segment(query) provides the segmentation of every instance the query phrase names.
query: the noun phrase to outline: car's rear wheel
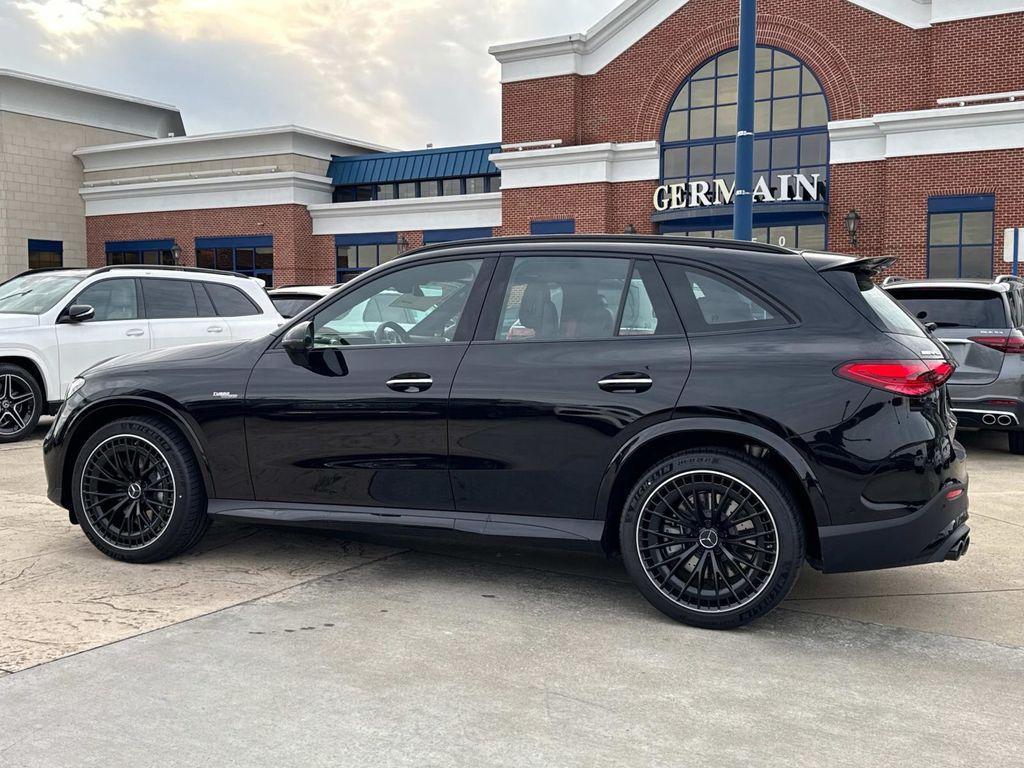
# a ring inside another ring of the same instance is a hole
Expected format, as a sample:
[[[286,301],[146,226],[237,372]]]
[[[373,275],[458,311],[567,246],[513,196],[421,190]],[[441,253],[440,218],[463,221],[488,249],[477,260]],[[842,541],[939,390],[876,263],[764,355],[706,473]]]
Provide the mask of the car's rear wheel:
[[[1010,452],[1015,455],[1024,455],[1024,432],[1012,431],[1007,433]]]
[[[130,562],[145,563],[168,559],[188,549],[198,542],[210,525],[201,474],[190,445],[176,428],[160,419],[140,417],[117,420],[96,431],[83,445],[76,460],[72,475],[73,502],[77,519],[91,542],[109,557]]]
[[[5,363],[0,365],[0,443],[16,442],[31,434],[37,425],[43,410],[43,398],[41,389],[35,377],[19,365]]]
[[[785,598],[796,581],[803,561],[804,542],[801,518],[792,494],[768,466],[739,451],[707,448],[684,451],[656,464],[641,478],[630,493],[620,523],[621,547],[627,570],[642,594],[659,610],[678,621],[705,628],[731,628],[741,626],[769,612]]]

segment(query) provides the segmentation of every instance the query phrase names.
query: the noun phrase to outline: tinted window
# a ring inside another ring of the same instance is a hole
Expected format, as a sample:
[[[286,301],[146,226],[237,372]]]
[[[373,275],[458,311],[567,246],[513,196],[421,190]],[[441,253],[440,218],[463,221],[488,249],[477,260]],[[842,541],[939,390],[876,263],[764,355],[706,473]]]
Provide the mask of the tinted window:
[[[682,315],[688,332],[754,329],[783,326],[787,322],[780,314],[750,292],[723,276],[687,266],[666,263],[662,268],[673,298]]]
[[[293,318],[318,301],[320,297],[314,296],[280,296],[278,297],[272,297],[272,301],[281,316],[285,318]]]
[[[199,317],[212,317],[216,316],[216,311],[202,283],[192,283],[192,287],[197,307]]]
[[[236,317],[257,315],[261,312],[256,305],[238,289],[230,286],[210,282],[205,284],[208,292],[219,315],[223,317]]]
[[[641,336],[678,333],[682,330],[679,321],[660,276],[652,261],[636,261],[621,306],[618,336]]]
[[[74,300],[75,304],[88,305],[93,307],[95,311],[93,322],[101,321],[130,320],[138,319],[139,313],[135,279],[126,278],[101,281],[88,287]]]
[[[440,262],[404,268],[364,283],[354,290],[336,300],[317,314],[314,322],[315,344],[318,348],[373,344],[437,344],[452,342],[471,290],[481,266],[481,260]]]
[[[506,294],[496,339],[514,341],[612,338],[617,334],[615,323],[631,264],[629,259],[572,257],[519,257],[515,261]],[[638,314],[643,310],[638,303],[635,308]],[[635,297],[640,301],[639,291]]]
[[[935,323],[940,328],[1003,328],[1009,326],[1001,296],[996,292],[980,289],[948,288],[891,289],[891,294],[903,304],[910,313],[924,323]]]
[[[145,301],[147,318],[155,319],[193,318],[198,316],[196,302],[190,282],[184,280],[168,279],[143,279],[143,293]]]

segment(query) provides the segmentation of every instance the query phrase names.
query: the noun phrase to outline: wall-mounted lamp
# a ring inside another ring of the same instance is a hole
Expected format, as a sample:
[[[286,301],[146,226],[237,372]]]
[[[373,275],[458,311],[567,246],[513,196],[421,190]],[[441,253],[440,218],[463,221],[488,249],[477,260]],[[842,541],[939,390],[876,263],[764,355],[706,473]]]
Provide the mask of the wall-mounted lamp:
[[[858,228],[862,217],[856,209],[852,209],[845,218],[845,226],[853,246],[858,246]]]
[[[173,265],[179,265],[181,262],[181,255],[182,251],[179,245],[175,243],[170,250]]]
[[[631,235],[637,235],[637,227],[631,223],[626,226],[624,230],[624,234]]]
[[[399,239],[398,244],[398,248],[399,254],[403,254],[407,252],[410,248],[410,244],[408,240],[405,235],[401,235]]]

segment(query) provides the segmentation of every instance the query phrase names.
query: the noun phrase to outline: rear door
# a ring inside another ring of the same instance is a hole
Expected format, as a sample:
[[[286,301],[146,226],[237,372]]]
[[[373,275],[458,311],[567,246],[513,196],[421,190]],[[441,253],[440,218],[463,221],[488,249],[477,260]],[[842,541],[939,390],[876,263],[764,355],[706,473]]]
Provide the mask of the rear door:
[[[991,336],[1005,337],[1012,326],[1008,314],[1008,306],[1002,293],[983,287],[897,287],[890,289],[890,294],[904,305],[912,315],[923,323],[934,323],[937,327],[933,334],[947,346],[957,365],[957,369],[950,381],[950,384],[979,385],[991,383],[999,376],[1005,356],[1002,352],[975,342],[972,338]]]
[[[203,315],[209,313],[208,302],[200,291],[197,299],[197,289],[202,287],[190,280],[168,278],[145,278],[141,279],[146,315],[150,322],[154,349],[210,342],[229,337],[226,324],[222,319]],[[205,309],[200,313],[200,305]]]
[[[449,415],[450,462],[456,509],[468,512],[587,519],[593,518],[600,484],[616,453],[632,435],[669,417],[690,370],[689,346],[654,261],[626,256],[552,254],[504,256],[492,283],[477,332],[454,379]]]
[[[226,335],[238,339],[252,339],[268,334],[278,327],[278,319],[267,314],[240,288],[227,284],[218,283],[210,281],[204,284],[219,319],[226,328]]]

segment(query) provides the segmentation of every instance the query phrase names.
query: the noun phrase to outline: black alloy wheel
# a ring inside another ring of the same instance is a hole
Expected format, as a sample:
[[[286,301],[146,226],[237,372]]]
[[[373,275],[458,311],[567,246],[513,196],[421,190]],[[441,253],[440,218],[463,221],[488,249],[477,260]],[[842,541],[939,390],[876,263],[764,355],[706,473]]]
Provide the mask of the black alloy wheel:
[[[92,543],[109,557],[132,562],[154,562],[172,557],[196,545],[210,525],[203,479],[192,447],[178,428],[159,418],[140,416],[120,419],[98,429],[79,449],[72,474],[73,501],[75,516]]]
[[[42,407],[42,395],[38,384],[33,376],[19,366],[5,364],[0,366],[0,442],[13,442],[21,439],[35,429],[41,415]]]
[[[804,552],[801,518],[791,493],[766,466],[746,454],[723,449],[698,449],[675,455],[653,467],[639,482],[630,496],[620,527],[622,555],[635,584],[653,605],[677,620],[703,627],[724,628],[740,626],[768,612],[787,595],[798,575]]]

